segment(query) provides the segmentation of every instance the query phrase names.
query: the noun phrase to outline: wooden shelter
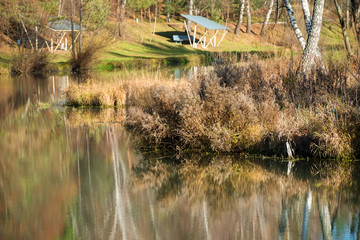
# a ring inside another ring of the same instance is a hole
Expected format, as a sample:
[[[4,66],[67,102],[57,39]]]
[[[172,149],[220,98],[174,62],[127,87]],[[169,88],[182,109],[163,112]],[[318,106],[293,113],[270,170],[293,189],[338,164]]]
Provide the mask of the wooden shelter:
[[[49,34],[50,44],[46,42],[46,44],[49,49],[49,51],[53,53],[57,51],[58,49],[63,50],[69,50],[72,48],[72,44],[68,47],[68,37],[69,35],[71,39],[72,25],[71,21],[66,20],[55,20],[57,21],[52,21],[48,23],[47,29],[49,29]],[[79,37],[80,33],[80,26],[74,23],[73,24],[73,29],[75,33],[76,37],[75,36],[75,40],[76,42]],[[86,30],[83,27],[82,30]]]
[[[193,48],[197,48],[197,47],[200,43],[203,48],[208,48],[209,44],[210,45],[214,47],[218,47],[224,38],[227,33],[227,32],[231,29],[227,27],[201,16],[189,15],[180,15],[183,17],[195,23],[194,29],[193,32],[193,38],[190,36],[192,36],[191,29],[188,29],[186,22],[187,21],[184,21],[185,27],[189,41]],[[205,31],[198,41],[196,39],[197,29],[197,25],[199,25],[205,28]],[[219,42],[217,42],[217,34],[222,30],[224,31],[222,36]],[[207,41],[207,36],[209,40]],[[212,35],[211,31],[213,31]]]

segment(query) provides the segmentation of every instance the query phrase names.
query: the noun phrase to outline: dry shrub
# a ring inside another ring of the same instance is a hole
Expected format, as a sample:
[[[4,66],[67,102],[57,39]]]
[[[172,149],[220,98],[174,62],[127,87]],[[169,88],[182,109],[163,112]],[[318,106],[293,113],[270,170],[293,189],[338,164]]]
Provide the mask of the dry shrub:
[[[81,51],[77,51],[77,52],[70,60],[71,71],[77,73],[81,73],[81,71],[86,70],[90,70],[93,66],[96,59],[96,56],[100,50],[106,46],[104,42],[101,42],[93,40],[84,47]]]
[[[274,61],[271,65],[254,57],[246,65],[236,66],[219,61],[210,74],[201,74],[197,79],[185,80],[176,83],[160,82],[136,87],[137,91],[131,90],[127,100],[128,111],[127,122],[130,127],[139,132],[144,139],[157,145],[200,149],[221,152],[235,152],[240,151],[261,152],[269,154],[285,154],[285,141],[291,142],[296,154],[302,156],[312,156],[350,158],[356,155],[356,138],[359,134],[359,109],[353,105],[355,101],[352,97],[354,87],[358,88],[358,83],[354,80],[344,66],[336,66],[329,63],[326,73],[322,70],[316,70],[306,78],[296,78],[296,61],[292,60],[280,62]]]
[[[67,105],[72,106],[111,107],[110,106],[125,106],[126,97],[124,87],[122,84],[110,83],[100,83],[89,80],[88,82],[79,84],[72,83],[65,91]]]
[[[49,53],[40,51],[29,50],[24,48],[17,48],[19,49],[12,54],[11,63],[11,71],[15,74],[19,75],[24,74],[35,74],[42,73],[46,71],[49,64]]]

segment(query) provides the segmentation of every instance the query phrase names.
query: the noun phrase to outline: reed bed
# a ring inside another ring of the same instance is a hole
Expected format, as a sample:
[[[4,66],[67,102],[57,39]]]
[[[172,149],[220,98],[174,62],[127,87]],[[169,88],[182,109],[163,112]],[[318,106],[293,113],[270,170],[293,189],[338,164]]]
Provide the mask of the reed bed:
[[[70,106],[96,107],[110,107],[125,106],[125,91],[122,84],[111,83],[113,84],[95,82],[90,80],[85,83],[79,84],[73,83],[67,88],[65,92],[66,98],[66,104]]]

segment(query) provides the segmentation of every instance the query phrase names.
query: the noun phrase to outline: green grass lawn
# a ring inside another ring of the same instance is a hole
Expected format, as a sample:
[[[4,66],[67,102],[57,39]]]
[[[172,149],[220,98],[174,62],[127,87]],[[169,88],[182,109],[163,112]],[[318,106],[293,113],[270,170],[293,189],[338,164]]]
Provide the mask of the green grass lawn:
[[[205,55],[212,52],[280,52],[293,53],[300,52],[300,49],[292,31],[290,27],[285,28],[280,25],[273,29],[269,25],[268,30],[268,37],[261,38],[259,34],[262,24],[258,23],[252,25],[252,34],[245,34],[245,22],[242,27],[242,31],[237,37],[233,33],[234,23],[227,24],[231,29],[224,39],[220,46],[215,48],[210,46],[206,50],[200,46],[196,49],[192,48],[189,44],[181,44],[172,42],[172,35],[176,34],[185,35],[183,23],[174,21],[169,24],[163,20],[159,20],[154,29],[154,22],[150,23],[149,22],[137,23],[133,20],[129,18],[126,28],[126,36],[121,40],[113,40],[113,36],[104,30],[100,38],[106,39],[107,45],[97,55],[96,64],[97,68],[101,69],[108,65],[117,66],[125,62],[130,62],[153,61],[155,66],[160,61],[171,59],[182,59],[178,62],[197,62]],[[322,31],[319,46],[327,53],[332,52],[341,58],[345,56],[341,29],[337,21],[323,22]],[[70,58],[71,52],[59,52],[51,56],[51,61],[54,67],[60,69],[67,68],[67,63]],[[0,50],[0,68],[8,68],[10,62],[11,54],[7,47]],[[291,47],[278,44],[272,37],[277,38],[281,40],[285,31],[291,36],[290,42],[293,42]],[[196,37],[198,40],[204,31],[202,27],[198,26],[198,32]],[[349,32],[353,46],[357,45],[352,35],[352,31]],[[218,32],[218,42],[222,35],[222,32]]]

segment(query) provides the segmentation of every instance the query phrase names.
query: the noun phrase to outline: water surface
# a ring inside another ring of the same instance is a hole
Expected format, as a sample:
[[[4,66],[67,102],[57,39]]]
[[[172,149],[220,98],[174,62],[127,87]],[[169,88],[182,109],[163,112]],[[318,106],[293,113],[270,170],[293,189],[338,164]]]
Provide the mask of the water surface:
[[[76,80],[68,76],[52,76],[44,78],[20,78],[0,77],[0,239],[359,239],[359,196],[358,164],[338,164],[331,162],[297,162],[288,177],[287,172],[288,164],[280,160],[249,157],[244,155],[211,157],[198,155],[176,157],[137,151],[134,147],[134,138],[124,127],[125,109],[92,110],[64,108],[62,92],[69,83]],[[95,78],[118,79],[118,73],[108,73]],[[44,107],[44,102],[56,103],[51,108]]]

